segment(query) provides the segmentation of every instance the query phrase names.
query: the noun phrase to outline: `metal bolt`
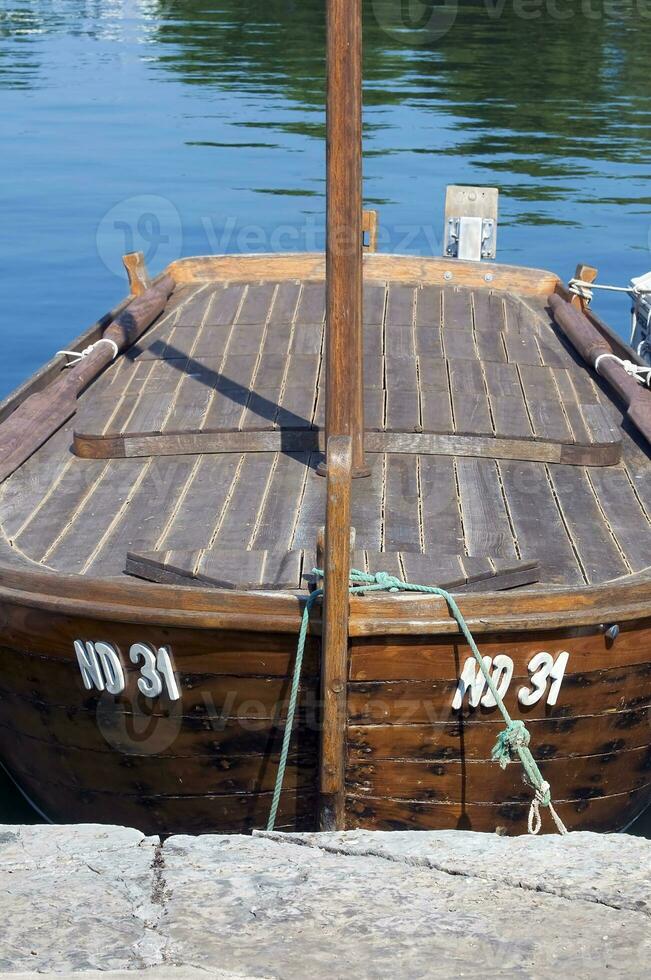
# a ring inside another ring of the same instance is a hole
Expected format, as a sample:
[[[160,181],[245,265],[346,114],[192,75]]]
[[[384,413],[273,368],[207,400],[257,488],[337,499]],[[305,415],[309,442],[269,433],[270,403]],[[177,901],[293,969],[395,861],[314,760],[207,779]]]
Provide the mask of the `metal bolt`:
[[[444,280],[449,281],[453,279],[453,273],[449,271],[444,272]]]
[[[494,281],[494,275],[490,273],[487,273],[484,278],[486,282],[490,283]]]
[[[601,625],[605,635],[610,641],[615,642],[620,634],[621,630],[618,624],[609,625]]]

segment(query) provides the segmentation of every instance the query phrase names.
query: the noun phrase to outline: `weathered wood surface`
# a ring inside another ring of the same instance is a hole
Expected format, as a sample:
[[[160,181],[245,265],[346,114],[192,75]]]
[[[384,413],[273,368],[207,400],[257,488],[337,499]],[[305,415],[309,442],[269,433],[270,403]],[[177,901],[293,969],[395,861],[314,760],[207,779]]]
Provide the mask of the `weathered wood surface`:
[[[347,704],[347,686],[349,667],[349,630],[351,547],[354,543],[354,533],[351,527],[351,500],[354,465],[353,441],[350,436],[329,436],[327,453],[326,522],[323,546],[324,582],[321,670],[321,737],[319,759],[319,826],[323,831],[345,830],[345,783]],[[357,27],[361,31],[361,19]]]
[[[46,812],[71,820],[75,805],[85,819],[102,820],[108,815],[163,833],[172,828],[231,831],[263,826],[268,814],[291,678],[294,637],[181,630],[166,631],[165,638],[176,660],[183,702],[155,704],[140,695],[112,698],[85,690],[70,646],[73,635],[105,636],[122,650],[135,633],[155,642],[156,633],[135,624],[105,625],[70,621],[43,641],[43,653],[25,652],[10,646],[0,647],[2,719],[0,723],[0,752],[14,774]],[[451,710],[459,668],[469,651],[433,638],[399,642],[387,636],[383,641],[355,641],[350,650],[350,678],[344,682],[346,702],[346,826],[413,828],[466,826],[473,829],[523,831],[530,795],[515,764],[503,772],[488,760],[501,722],[495,708]],[[648,628],[639,623],[611,645],[601,633],[485,638],[483,654],[507,653],[516,663],[508,706],[514,715],[522,714],[532,732],[534,752],[570,826],[606,829],[622,826],[650,800],[648,716],[651,699]],[[315,827],[319,701],[317,646],[310,640],[280,819],[284,828]],[[514,693],[528,678],[524,667],[536,649],[571,650],[571,659],[557,706],[521,710],[513,704]],[[361,654],[378,675],[414,678],[400,681],[360,681]],[[125,664],[132,692],[136,669]]]
[[[3,486],[1,521],[11,542],[29,558],[61,570],[97,575],[121,575],[127,552],[227,549],[229,539],[251,551],[312,549],[325,512],[324,490],[314,472],[319,460],[317,434],[325,294],[322,283],[289,282],[187,286],[174,295],[164,318],[80,398],[80,425],[102,438],[107,432],[156,425],[174,456],[80,461],[69,456],[70,432],[67,426]],[[543,396],[553,382],[562,399],[564,424],[586,441],[588,431],[596,432],[609,453],[634,452],[633,442],[619,428],[614,442],[607,400],[543,315],[505,294],[402,284],[366,283],[367,350],[383,368],[367,377],[367,393],[380,396],[381,413],[367,439],[372,476],[356,485],[352,510],[361,548],[378,552],[428,553],[433,543],[446,554],[481,554],[541,561],[541,581],[576,586],[639,571],[647,564],[651,541],[645,455],[633,476],[627,464],[597,469],[579,446],[535,442],[523,380]],[[474,356],[455,363],[483,365],[490,419],[503,435],[461,436],[430,432],[381,431],[390,405],[434,420],[451,427],[453,415],[449,370],[436,352],[451,344],[459,354],[469,335]],[[205,417],[238,429],[192,438],[219,441],[224,454],[178,456],[177,452],[207,448],[200,441],[180,448],[178,436],[164,435],[167,425],[198,424]],[[400,387],[415,356],[421,402],[410,408],[410,393]],[[535,348],[538,365],[508,362],[509,344],[530,362]],[[526,423],[531,429],[529,438],[511,438]],[[140,452],[152,449],[146,439],[134,438]],[[397,402],[385,402],[395,384]]]
[[[313,549],[287,551],[261,550],[243,551],[239,549],[227,550],[217,547],[207,550],[187,550],[144,553],[127,553],[125,572],[148,581],[170,584],[197,584],[226,589],[301,590],[314,579],[313,570],[321,565]],[[356,549],[351,560],[355,569],[373,574],[384,571],[410,582],[436,582],[439,588],[461,593],[469,591],[500,591],[533,584],[540,580],[540,564],[535,561],[513,559],[405,552],[384,552]]]
[[[579,371],[548,324],[511,295],[393,284],[367,296],[370,307],[365,330],[365,397],[368,419],[367,444],[370,452],[452,453],[592,465],[612,465],[621,459],[621,434],[591,391],[573,384]],[[286,330],[277,335],[271,328],[283,283],[261,287],[235,285],[219,288],[212,298],[205,288],[174,328],[152,333],[135,356],[140,384],[124,393],[130,410],[126,425],[94,428],[101,415],[78,419],[74,451],[88,458],[231,452],[300,451],[326,447],[313,432],[323,426],[325,371],[322,363],[324,291],[320,284],[305,284]],[[233,321],[214,327],[218,309]],[[154,418],[146,411],[148,403],[156,410]],[[105,413],[113,404],[106,394]]]
[[[641,386],[625,369],[618,361],[612,358],[613,349],[582,311],[555,294],[549,300],[555,320],[590,367],[599,367],[598,373],[606,379],[616,393],[620,396],[627,406],[627,418],[647,440],[651,443],[651,393],[645,386]]]
[[[67,422],[0,490],[0,704],[0,753],[39,805],[63,819],[114,819],[160,832],[246,829],[267,823],[302,607],[297,595],[208,589],[184,574],[207,556],[247,564],[253,586],[260,554],[310,557],[324,519],[326,484],[318,475],[318,429],[323,426],[323,335],[325,292],[316,260],[273,259],[256,281],[241,270],[262,270],[261,260],[221,259],[177,265],[181,283],[158,323],[81,395],[79,426],[94,434],[196,431],[231,438],[233,452],[85,460],[70,454],[74,427]],[[532,730],[534,752],[551,781],[568,825],[607,830],[622,826],[649,802],[647,721],[650,701],[651,489],[647,448],[622,429],[603,385],[577,358],[544,311],[553,277],[529,276],[526,303],[502,267],[489,290],[479,269],[458,264],[451,286],[443,278],[444,264],[366,256],[364,331],[367,356],[365,386],[371,477],[356,483],[350,508],[362,570],[387,570],[421,582],[445,581],[461,592],[475,574],[491,592],[461,596],[461,606],[485,656],[510,655],[516,665],[506,703]],[[487,762],[500,724],[494,709],[451,711],[460,670],[469,654],[442,599],[388,595],[351,599],[347,678],[338,696],[346,705],[345,802],[347,826],[524,829],[530,796],[515,766],[501,774]],[[128,695],[108,700],[83,689],[72,646],[78,637],[108,640],[124,653],[135,640],[171,647],[183,696],[179,706],[134,695],[135,670],[127,666]],[[318,740],[321,609],[314,611],[279,826],[313,828],[318,820]],[[572,656],[558,703],[521,710],[516,699],[532,655],[543,650]],[[182,584],[152,584],[123,576],[125,556],[184,552]],[[542,586],[501,594],[468,555],[491,556],[492,568],[516,574],[538,563]],[[614,644],[604,631],[615,622],[622,630]],[[607,460],[594,454],[598,444],[618,453]],[[426,455],[437,442],[443,456]],[[512,458],[528,449],[539,457]]]
[[[77,363],[46,387],[26,398],[7,419],[0,423],[0,484],[4,481],[29,458],[76,413],[79,394],[111,363],[116,355],[130,348],[159,315],[164,311],[175,284],[170,275],[164,278],[129,304],[107,328],[99,339],[111,342],[98,345]]]
[[[457,260],[367,253],[364,257],[364,274],[367,279],[436,285],[450,284],[461,287],[486,289],[488,282],[496,290],[510,290],[523,296],[546,297],[561,285],[559,277],[549,271],[498,264],[466,262]],[[193,285],[209,282],[226,282],[270,280],[284,281],[296,279],[324,281],[326,269],[324,254],[305,253],[282,255],[210,256],[181,259],[171,264],[168,270],[178,284]]]
[[[362,0],[326,0],[326,118],[327,140],[326,167],[326,302],[325,367],[327,394],[325,408],[325,426],[327,439],[347,436],[352,440],[353,476],[362,477],[368,474],[364,458],[364,355],[362,325],[363,275],[362,100]]]

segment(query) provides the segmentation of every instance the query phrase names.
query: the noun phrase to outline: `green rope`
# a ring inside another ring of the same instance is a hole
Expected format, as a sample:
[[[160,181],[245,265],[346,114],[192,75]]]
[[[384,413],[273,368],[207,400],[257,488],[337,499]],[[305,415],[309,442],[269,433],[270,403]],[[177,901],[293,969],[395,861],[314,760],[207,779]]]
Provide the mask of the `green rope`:
[[[274,831],[286,769],[295,717],[308,630],[311,611],[316,602],[322,598],[324,590],[320,589],[311,593],[305,604],[299,634],[294,672],[285,726],[281,753],[272,803],[267,826],[267,831]]]
[[[492,752],[492,758],[504,769],[518,756],[527,778],[535,793],[529,819],[529,830],[533,833],[538,833],[540,828],[539,806],[548,807],[561,834],[567,832],[553,806],[550,786],[544,779],[530,749],[530,734],[523,721],[512,719],[485,663],[472,634],[456,601],[450,593],[440,588],[407,583],[387,573],[369,574],[353,569],[350,574],[350,595],[363,595],[374,592],[407,592],[438,596],[444,599],[480,668],[489,689],[506,723],[506,729],[500,733]],[[324,593],[322,589],[312,593],[308,599],[304,610],[298,644],[296,661],[282,749],[272,806],[267,829],[274,829],[283,784],[294,721],[303,660],[311,609]],[[325,578],[322,570],[314,569],[313,574],[321,579]]]

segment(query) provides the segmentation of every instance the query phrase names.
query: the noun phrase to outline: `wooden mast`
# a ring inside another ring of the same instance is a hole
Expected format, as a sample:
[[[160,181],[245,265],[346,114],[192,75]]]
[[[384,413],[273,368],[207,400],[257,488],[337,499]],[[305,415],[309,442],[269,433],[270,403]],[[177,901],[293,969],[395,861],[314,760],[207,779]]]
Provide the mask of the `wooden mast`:
[[[326,446],[327,502],[324,569],[325,581],[321,675],[322,713],[319,825],[323,831],[345,830],[345,786],[349,633],[349,602],[352,477],[368,476],[364,455],[362,302],[363,298],[362,201],[362,0],[326,0],[327,14],[327,185],[326,338]]]
[[[364,460],[363,336],[362,331],[363,278],[362,219],[363,204],[362,187],[362,0],[327,0],[327,131],[326,360],[326,437],[349,435],[352,440],[354,477],[365,476],[369,473]]]

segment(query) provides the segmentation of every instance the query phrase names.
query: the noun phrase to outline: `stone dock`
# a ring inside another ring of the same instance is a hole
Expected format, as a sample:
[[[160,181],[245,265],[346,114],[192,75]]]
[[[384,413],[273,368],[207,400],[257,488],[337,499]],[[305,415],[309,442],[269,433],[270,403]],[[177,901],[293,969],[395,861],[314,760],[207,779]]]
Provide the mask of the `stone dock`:
[[[579,834],[510,839],[462,832],[333,834],[173,837],[163,842],[130,829],[101,826],[47,827],[0,826],[0,976],[131,977],[134,971],[153,980],[193,978],[332,980],[385,980],[477,976],[549,977],[648,976],[651,970],[651,842],[634,837]]]

